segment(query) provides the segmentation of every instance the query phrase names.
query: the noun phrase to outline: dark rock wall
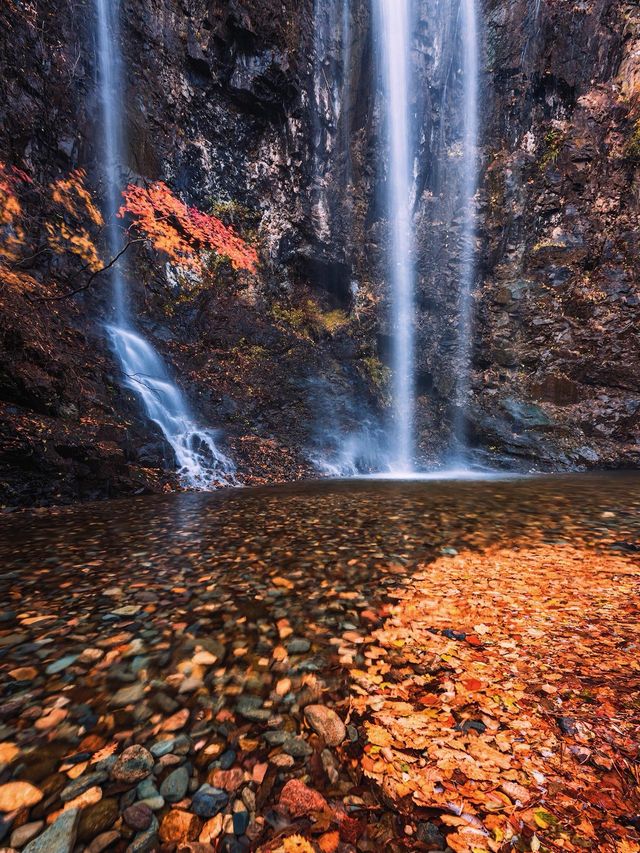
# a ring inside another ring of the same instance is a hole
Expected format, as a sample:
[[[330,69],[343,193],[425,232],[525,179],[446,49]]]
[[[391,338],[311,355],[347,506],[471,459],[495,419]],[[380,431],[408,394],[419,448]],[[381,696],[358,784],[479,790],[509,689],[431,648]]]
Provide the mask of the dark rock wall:
[[[385,173],[380,165],[381,121],[368,2],[351,3],[347,48],[339,0],[334,17],[341,32],[313,33],[313,0],[152,0],[123,0],[123,48],[127,70],[123,99],[127,118],[129,179],[164,180],[188,202],[215,211],[260,246],[261,264],[258,277],[236,276],[221,264],[213,289],[185,293],[165,267],[140,248],[130,251],[130,281],[140,326],[170,362],[203,422],[219,425],[247,481],[275,481],[310,474],[309,452],[320,448],[326,423],[346,434],[365,417],[384,419],[388,329],[383,257],[386,230],[381,211]],[[474,310],[473,391],[467,426],[479,456],[526,468],[638,464],[640,442],[640,370],[637,213],[640,131],[638,106],[640,27],[635,4],[590,0],[577,4],[555,0],[484,0],[482,11],[483,52],[481,169]],[[160,438],[121,385],[99,323],[108,315],[108,283],[104,279],[72,299],[52,301],[74,283],[75,268],[45,254],[20,266],[34,284],[27,291],[4,281],[0,301],[1,499],[10,504],[118,494],[173,485],[172,463]],[[78,165],[86,168],[96,196],[101,190],[90,2],[7,0],[0,12],[0,159],[25,169],[42,187]],[[418,429],[423,460],[435,462],[449,442],[457,317],[456,275],[461,247],[460,199],[442,191],[456,176],[433,155],[461,132],[452,105],[459,96],[460,76],[438,77],[438,40],[444,36],[427,3],[421,8],[415,110],[423,110],[416,202],[418,233]]]
[[[480,263],[478,280],[473,425],[477,443],[550,467],[568,465],[637,465],[640,460],[640,300],[638,224],[638,90],[640,18],[636,4],[606,0],[580,2],[513,2],[485,2],[486,94],[488,100],[483,137],[484,164],[480,200]]]

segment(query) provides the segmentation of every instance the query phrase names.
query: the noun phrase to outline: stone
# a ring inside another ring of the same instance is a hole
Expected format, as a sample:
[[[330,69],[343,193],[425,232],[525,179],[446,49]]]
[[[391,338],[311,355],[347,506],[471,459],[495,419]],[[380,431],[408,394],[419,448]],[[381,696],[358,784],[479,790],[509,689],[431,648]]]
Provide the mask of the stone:
[[[37,788],[28,782],[18,781],[13,781],[0,786],[0,811],[5,812],[10,812],[25,808],[29,808],[42,800],[44,794]]]
[[[82,810],[78,826],[78,841],[86,843],[92,840],[97,836],[111,829],[119,816],[119,810],[117,801],[112,798],[106,798]]]
[[[146,830],[137,834],[133,840],[126,849],[127,853],[150,853],[157,850],[158,846],[158,838],[159,824],[157,819],[154,814],[150,827]]]
[[[10,846],[13,848],[22,848],[41,832],[44,827],[44,821],[35,821],[23,825],[12,832],[10,839]]]
[[[304,715],[307,722],[311,727],[324,741],[326,745],[334,747],[339,745],[345,740],[347,733],[345,725],[338,715],[332,710],[322,705],[307,705],[304,710]]]
[[[250,818],[249,817],[249,813],[243,808],[233,812],[233,827],[235,835],[244,835],[249,825]]]
[[[147,804],[139,802],[128,807],[123,813],[123,819],[128,826],[137,831],[143,831],[149,828],[153,819],[153,811]]]
[[[20,749],[13,743],[9,742],[0,743],[0,768],[4,765],[9,765],[20,753]]]
[[[61,799],[66,802],[77,797],[93,786],[102,784],[108,777],[107,771],[98,771],[91,773],[82,775],[65,787],[60,794]]]
[[[119,840],[120,836],[119,832],[114,830],[100,834],[86,848],[86,853],[101,853]]]
[[[137,683],[132,685],[119,689],[110,700],[109,704],[112,706],[117,708],[136,703],[140,701],[144,694],[144,688],[142,684]]]
[[[37,669],[34,667],[25,666],[13,669],[8,672],[9,676],[16,681],[32,681],[37,677],[38,673]]]
[[[47,666],[45,671],[47,675],[54,675],[64,670],[78,659],[78,655],[72,654],[73,655],[68,655],[54,662]]]
[[[197,840],[203,824],[197,816],[188,812],[176,809],[173,809],[165,815],[160,826],[159,836],[161,841],[166,844]]]
[[[134,784],[149,776],[153,769],[154,763],[153,758],[149,751],[140,745],[134,745],[127,748],[118,758],[111,770],[111,778],[115,781],[127,784]]]
[[[312,754],[313,750],[307,741],[300,737],[287,737],[282,746],[285,753],[296,759],[304,759]]]
[[[176,738],[171,738],[166,740],[160,741],[152,745],[150,750],[152,755],[156,758],[160,758],[164,755],[171,753],[176,742]]]
[[[193,796],[191,806],[191,810],[197,815],[202,818],[212,818],[222,810],[226,805],[228,801],[228,796],[225,791],[207,784],[203,784]]]
[[[205,823],[199,836],[199,842],[204,843],[209,843],[219,837],[223,829],[223,816],[218,814]]]
[[[278,808],[293,818],[307,816],[315,812],[322,811],[327,805],[325,798],[318,792],[310,788],[298,779],[292,779],[286,783],[281,792],[278,804]]]
[[[160,786],[160,794],[168,803],[174,803],[183,799],[187,791],[189,782],[189,772],[186,766],[181,766],[169,774]]]
[[[301,638],[295,638],[286,643],[286,648],[289,654],[302,654],[308,652],[311,647],[311,643],[307,639]]]
[[[74,808],[62,812],[52,825],[28,844],[24,849],[23,853],[72,853],[75,845],[77,828],[80,812]]]
[[[272,715],[271,711],[262,707],[262,702],[258,697],[246,696],[239,699],[236,707],[239,714],[246,719],[252,722],[267,722]]]
[[[215,788],[222,789],[229,792],[233,792],[241,785],[244,780],[244,771],[240,768],[234,768],[227,771],[219,770],[215,770],[208,776],[208,782]]]

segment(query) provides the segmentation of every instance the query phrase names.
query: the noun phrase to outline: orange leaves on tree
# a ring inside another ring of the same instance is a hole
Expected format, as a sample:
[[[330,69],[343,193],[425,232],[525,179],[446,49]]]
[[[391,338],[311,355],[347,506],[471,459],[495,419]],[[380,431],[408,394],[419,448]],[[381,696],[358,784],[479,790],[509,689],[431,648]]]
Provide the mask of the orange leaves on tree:
[[[203,275],[206,252],[212,252],[228,259],[235,270],[255,271],[258,260],[257,252],[236,234],[233,230],[215,217],[188,206],[175,195],[164,182],[158,181],[147,187],[129,185],[123,193],[124,201],[118,215],[122,217],[128,214],[132,219],[132,226],[148,240],[155,249],[166,255],[171,263],[197,275]]]
[[[13,262],[18,259],[20,248],[24,241],[24,229],[22,223],[22,206],[16,192],[18,183],[28,178],[24,173],[5,164],[0,161],[0,262]]]
[[[100,212],[95,205],[90,194],[83,184],[86,176],[83,169],[74,170],[67,178],[60,179],[51,185],[52,199],[55,205],[56,216],[54,221],[48,221],[45,225],[49,246],[58,254],[69,252],[80,257],[88,269],[95,271],[100,269],[102,265],[99,253],[88,229],[92,226],[102,227],[104,223]]]

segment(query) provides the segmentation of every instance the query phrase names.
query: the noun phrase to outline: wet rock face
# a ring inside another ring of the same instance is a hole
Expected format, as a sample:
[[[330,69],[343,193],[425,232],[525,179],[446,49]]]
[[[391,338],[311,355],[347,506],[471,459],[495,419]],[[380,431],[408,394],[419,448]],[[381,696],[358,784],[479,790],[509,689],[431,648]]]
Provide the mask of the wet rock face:
[[[573,13],[564,4],[547,2],[485,3],[485,33],[487,56],[486,91],[490,101],[483,141],[484,170],[480,196],[480,233],[482,260],[476,297],[478,335],[474,352],[477,441],[488,445],[480,427],[484,417],[498,413],[510,397],[542,406],[550,419],[542,442],[538,426],[523,430],[532,440],[523,456],[531,463],[545,465],[637,465],[640,426],[630,421],[627,414],[638,394],[640,356],[638,242],[633,235],[638,216],[637,187],[639,165],[634,143],[638,109],[637,93],[640,17],[631,4],[592,0]],[[511,435],[500,442],[510,452]]]
[[[122,0],[128,179],[165,180],[190,204],[216,210],[261,247],[261,272],[249,282],[220,269],[214,289],[185,300],[162,265],[142,250],[132,251],[130,285],[141,327],[171,365],[203,423],[220,426],[244,479],[279,480],[311,473],[308,450],[323,419],[352,429],[364,407],[373,418],[384,413],[384,363],[389,359],[388,298],[385,287],[381,107],[376,91],[369,3],[353,3],[345,20],[339,2],[322,4],[320,27],[314,30],[312,0],[230,0],[222,3]],[[637,464],[640,360],[637,214],[640,24],[634,3],[587,0],[578,9],[558,0],[484,0],[482,5],[483,74],[472,397],[466,412],[467,431],[480,453],[524,468]],[[173,482],[171,454],[122,385],[98,323],[108,314],[109,288],[105,282],[69,302],[43,304],[7,288],[0,296],[1,500],[9,505],[161,489]],[[24,168],[43,185],[82,165],[97,195],[101,185],[91,21],[63,0],[46,0],[49,27],[40,26],[37,12],[0,11],[0,159]],[[425,463],[435,460],[449,442],[456,371],[457,286],[463,224],[459,204],[441,191],[457,180],[455,157],[442,157],[438,145],[461,134],[454,104],[460,100],[460,75],[445,79],[438,69],[441,26],[428,2],[420,7],[420,33],[428,48],[416,52],[421,134],[416,206],[418,294],[416,307],[419,440]],[[49,296],[66,290],[72,267],[44,255],[24,268]],[[548,424],[515,421],[508,409],[513,402],[541,407]]]

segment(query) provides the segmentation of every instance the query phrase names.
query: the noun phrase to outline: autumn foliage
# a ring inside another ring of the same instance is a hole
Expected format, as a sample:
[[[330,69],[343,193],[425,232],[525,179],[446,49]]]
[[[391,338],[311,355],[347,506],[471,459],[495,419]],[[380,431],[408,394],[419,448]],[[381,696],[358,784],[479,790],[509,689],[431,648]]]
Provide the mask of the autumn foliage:
[[[79,258],[87,270],[95,271],[101,268],[103,262],[91,232],[104,226],[103,219],[85,185],[86,174],[82,169],[75,170],[65,177],[54,182],[46,189],[37,186],[31,178],[23,171],[0,162],[0,265],[16,265],[27,255],[36,253],[38,244],[42,242],[56,255],[69,254]],[[24,194],[27,198],[27,205],[20,199]],[[38,214],[34,215],[32,209],[37,209]]]
[[[606,851],[610,853],[637,853],[635,822],[640,811],[640,770],[638,766],[638,703],[640,699],[640,665],[637,652],[640,618],[637,604],[638,566],[622,555],[602,555],[572,547],[539,547],[518,552],[505,549],[440,558],[396,593],[398,601],[385,625],[375,632],[364,649],[366,667],[352,670],[353,688],[352,710],[365,726],[366,740],[360,767],[399,810],[429,809],[447,829],[447,844],[457,853],[520,851]]]
[[[8,166],[0,161],[0,262],[14,262],[19,256],[20,248],[24,241],[24,229],[22,225],[23,209],[17,193],[18,185],[23,181],[29,180],[26,174],[17,169]]]
[[[171,263],[197,275],[202,275],[207,252],[212,252],[228,259],[235,270],[254,271],[258,261],[257,252],[220,220],[193,207],[189,207],[176,196],[165,183],[159,181],[147,186],[129,185],[123,193],[124,202],[119,212],[120,216],[130,215],[133,228],[146,238],[155,249],[165,254]]]
[[[85,174],[82,169],[74,170],[67,178],[60,179],[51,185],[51,196],[57,215],[54,221],[48,221],[45,226],[50,247],[58,254],[66,252],[77,255],[89,270],[95,271],[101,268],[102,262],[97,248],[92,238],[90,229],[94,226],[100,228],[104,225],[102,216],[84,185]]]

